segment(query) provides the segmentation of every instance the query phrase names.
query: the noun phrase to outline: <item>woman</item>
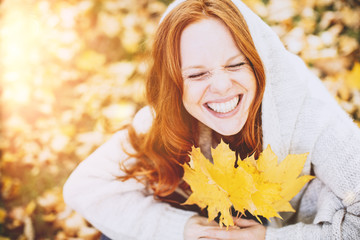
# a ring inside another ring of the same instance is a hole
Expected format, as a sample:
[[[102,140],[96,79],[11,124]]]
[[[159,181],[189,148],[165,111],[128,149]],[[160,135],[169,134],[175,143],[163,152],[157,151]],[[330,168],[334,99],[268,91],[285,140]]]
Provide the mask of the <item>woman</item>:
[[[340,108],[315,76],[309,71],[301,60],[287,51],[269,27],[239,0],[179,0],[169,6],[158,28],[153,48],[153,62],[147,82],[147,96],[149,105],[138,112],[130,126],[115,135],[77,167],[64,187],[64,196],[67,203],[80,213],[97,228],[112,239],[324,239],[354,239],[360,235],[360,178],[358,174],[360,159],[360,130]],[[235,222],[237,226],[228,231],[194,212],[176,208],[174,201],[179,196],[186,197],[190,194],[182,179],[183,171],[181,165],[189,160],[188,154],[192,145],[199,146],[204,155],[211,161],[210,147],[215,147],[221,138],[228,143],[237,156],[243,157],[253,153],[257,155],[269,144],[281,160],[288,154],[310,153],[302,174],[313,174],[317,176],[291,202],[297,213],[282,213],[283,221],[275,219],[266,227],[252,220],[239,219]]]

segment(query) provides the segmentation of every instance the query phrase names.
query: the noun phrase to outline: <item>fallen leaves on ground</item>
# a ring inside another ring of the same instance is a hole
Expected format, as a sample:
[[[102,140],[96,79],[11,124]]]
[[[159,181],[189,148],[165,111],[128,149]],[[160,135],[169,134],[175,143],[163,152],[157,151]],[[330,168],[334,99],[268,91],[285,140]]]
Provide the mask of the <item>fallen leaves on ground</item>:
[[[24,239],[33,236],[37,239],[54,239],[85,238],[84,234],[93,231],[88,223],[73,236],[68,236],[69,231],[64,229],[66,225],[57,223],[72,216],[72,210],[63,210],[64,202],[57,192],[73,169],[87,156],[145,104],[144,95],[144,81],[148,67],[147,57],[155,30],[161,16],[170,0],[139,0],[135,5],[133,0],[103,0],[60,1],[38,0],[29,1],[13,0],[4,0],[0,2],[1,70],[1,102],[0,147],[1,155],[0,172],[1,192],[0,211],[0,239]],[[320,77],[339,103],[359,125],[360,123],[360,96],[358,72],[360,61],[359,43],[360,39],[359,4],[355,1],[243,0],[273,28],[287,47],[304,59],[313,72]]]

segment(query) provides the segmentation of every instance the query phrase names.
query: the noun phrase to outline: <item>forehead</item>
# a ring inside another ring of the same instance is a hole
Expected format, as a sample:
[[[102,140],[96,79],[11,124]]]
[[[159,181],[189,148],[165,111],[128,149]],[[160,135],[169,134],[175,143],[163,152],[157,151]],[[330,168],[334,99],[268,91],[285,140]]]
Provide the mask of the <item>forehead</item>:
[[[182,68],[186,67],[189,65],[197,64],[215,63],[224,61],[228,58],[231,57],[240,52],[236,45],[231,33],[225,24],[221,21],[215,18],[205,18],[189,25],[183,30],[180,40],[180,51],[182,66]]]

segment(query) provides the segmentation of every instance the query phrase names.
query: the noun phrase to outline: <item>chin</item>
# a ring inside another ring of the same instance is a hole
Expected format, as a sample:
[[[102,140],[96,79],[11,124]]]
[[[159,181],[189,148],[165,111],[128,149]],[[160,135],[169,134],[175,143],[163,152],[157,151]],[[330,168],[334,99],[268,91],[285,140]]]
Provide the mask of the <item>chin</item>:
[[[241,131],[241,129],[237,130],[239,131],[234,131],[233,129],[229,130],[231,129],[227,130],[215,130],[214,128],[214,132],[215,131],[221,135],[224,136],[231,136],[235,135]]]

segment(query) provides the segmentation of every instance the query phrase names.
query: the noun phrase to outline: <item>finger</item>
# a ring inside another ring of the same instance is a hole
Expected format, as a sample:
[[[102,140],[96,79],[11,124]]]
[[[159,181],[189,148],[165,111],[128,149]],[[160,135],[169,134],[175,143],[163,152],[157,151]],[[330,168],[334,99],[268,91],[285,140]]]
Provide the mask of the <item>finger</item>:
[[[235,230],[240,229],[238,228],[240,227],[236,226],[220,227],[219,224],[215,224],[217,225],[202,225],[202,230],[205,234],[209,231],[225,230],[226,231]]]
[[[208,229],[203,233],[205,233],[204,237],[207,238],[215,239],[228,240],[236,239],[237,240],[247,239],[248,233],[247,231],[242,230],[238,228],[234,228],[227,230],[226,229],[226,228],[221,229],[217,228],[218,229],[211,228],[213,229]]]
[[[253,220],[240,218],[234,218],[233,221],[234,219],[234,224],[239,227],[250,227],[256,225],[260,224],[259,223]]]
[[[199,223],[203,226],[215,227],[219,227],[219,223],[218,223],[215,221],[208,221],[208,219],[205,219],[203,220]]]

